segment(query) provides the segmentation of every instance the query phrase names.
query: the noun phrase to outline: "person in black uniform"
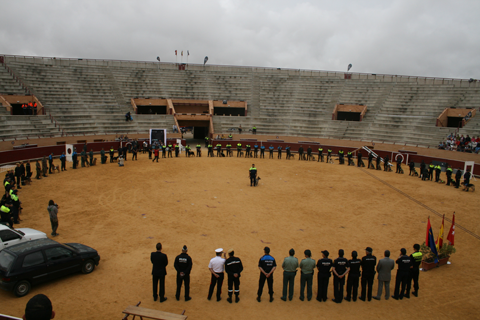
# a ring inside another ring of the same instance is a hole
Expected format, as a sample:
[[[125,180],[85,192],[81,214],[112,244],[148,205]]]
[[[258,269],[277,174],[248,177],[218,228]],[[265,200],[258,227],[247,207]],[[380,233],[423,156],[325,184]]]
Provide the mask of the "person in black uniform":
[[[260,258],[258,266],[260,271],[259,286],[257,293],[257,301],[261,303],[261,297],[263,292],[263,288],[266,280],[268,286],[270,298],[270,302],[274,301],[273,295],[274,291],[273,290],[273,273],[276,268],[276,262],[274,258],[270,254],[270,248],[265,246],[264,251],[264,255]]]
[[[435,168],[435,182],[439,182],[440,181],[440,177],[441,173],[442,170],[440,165],[436,165]]]
[[[452,178],[451,178],[453,171],[453,170],[449,164],[447,162],[446,166],[446,170],[447,182],[446,184],[448,187],[451,183]]]
[[[343,299],[343,290],[345,282],[345,277],[350,269],[348,260],[344,256],[344,250],[340,249],[338,253],[339,257],[334,260],[332,270],[334,274],[334,297],[335,297],[332,301],[337,303],[341,303]]]
[[[347,160],[348,166],[353,165],[354,167],[354,163],[352,159],[353,156],[351,151],[348,151],[347,154]]]
[[[251,157],[251,153],[249,152],[251,152],[251,148],[250,144],[247,143],[246,145],[246,149],[245,158],[249,158]]]
[[[114,151],[114,149],[112,145],[109,151],[109,157],[110,163],[113,163]]]
[[[332,160],[331,156],[332,152],[333,151],[329,148],[327,151],[327,163],[331,161]]]
[[[151,253],[152,271],[153,291],[153,295],[154,301],[157,301],[158,295],[160,296],[160,302],[163,302],[167,300],[165,296],[165,285],[166,267],[168,264],[168,260],[167,255],[161,252],[162,248],[162,243],[157,243],[156,247],[157,251]],[[160,287],[157,296],[157,290],[159,281],[160,283]]]
[[[373,152],[370,152],[368,156],[368,169],[373,168],[373,164],[372,163],[373,159],[374,155],[373,157]]]
[[[376,273],[375,268],[377,260],[375,256],[372,255],[373,249],[370,247],[365,248],[366,254],[362,259],[361,264],[362,269],[361,288],[361,293],[360,300],[365,301],[367,297],[370,302],[372,298],[372,289],[373,285],[374,277]],[[367,286],[368,288],[368,294],[367,291]]]
[[[299,160],[303,160],[303,156],[304,150],[302,145],[301,144],[298,150],[298,156]]]
[[[319,302],[323,301],[327,301],[327,296],[329,280],[331,276],[331,268],[333,263],[331,259],[328,259],[329,253],[326,249],[322,253],[322,259],[319,259],[316,265],[318,270],[318,285],[317,298],[316,298]]]
[[[429,180],[432,181],[433,181],[433,174],[435,166],[434,167],[433,163],[430,163],[429,168]]]
[[[20,163],[17,163],[14,172],[15,172],[16,182],[17,180],[17,185],[18,189],[21,189],[21,179],[22,173],[20,165]]]
[[[358,255],[356,251],[352,251],[352,259],[349,260],[349,264],[350,270],[348,275],[347,284],[347,293],[344,299],[347,301],[351,301],[351,300],[355,301],[357,300],[359,281],[361,260],[357,258]]]
[[[237,157],[239,157],[242,151],[242,145],[239,141],[239,143],[237,143]]]
[[[310,161],[312,157],[312,150],[310,146],[307,148],[307,160]]]
[[[128,148],[126,145],[122,148],[124,161],[127,161],[127,156]]]
[[[415,176],[415,165],[414,161],[411,161],[409,164],[409,177],[410,175]]]
[[[396,173],[401,174],[402,172],[401,166],[402,162],[402,158],[399,156],[397,156],[396,161]]]
[[[455,175],[455,188],[459,188],[460,184],[460,181],[462,176],[462,172],[460,168],[458,168]]]
[[[207,148],[208,152],[207,153],[207,157],[214,157],[213,150],[213,146],[212,144],[208,144]]]
[[[412,267],[410,270],[410,275],[407,284],[406,293],[406,297],[410,297],[411,283],[413,281],[414,292],[413,290],[412,294],[416,297],[418,297],[418,293],[419,287],[418,283],[419,275],[419,268],[421,264],[423,256],[423,255],[420,251],[420,245],[418,244],[414,244],[413,249],[414,247],[414,252],[410,256],[412,263]]]
[[[29,182],[31,182],[31,178],[33,173],[32,173],[31,169],[30,160],[27,160],[25,167],[26,173],[26,180]]]
[[[228,253],[229,257],[225,263],[225,271],[228,276],[228,295],[227,302],[232,303],[233,288],[235,288],[235,302],[237,303],[240,301],[239,296],[240,275],[243,270],[243,266],[241,260],[237,257],[234,256],[234,250],[229,248]]]
[[[93,155],[94,157],[93,149],[91,149],[89,153],[89,160],[90,166],[93,166]]]
[[[256,186],[257,169],[256,169],[254,164],[252,164],[252,166],[249,170],[249,174],[251,186]]]
[[[340,149],[338,153],[339,157],[339,164],[342,164],[343,166],[344,162],[344,153],[343,149]]]
[[[282,157],[282,147],[280,144],[277,148],[277,159],[281,159]]]
[[[426,165],[424,161],[423,159],[420,165],[420,176],[423,181],[426,180],[427,174],[428,176],[428,171],[426,169]]]
[[[196,156],[199,157],[201,157],[201,145],[199,144],[197,144],[196,148],[197,152]]]
[[[175,157],[178,157],[179,155],[180,146],[177,142],[177,144],[175,144]]]
[[[318,158],[317,162],[322,161],[320,162],[324,162],[323,153],[323,147],[319,146],[318,151]]]
[[[190,288],[190,273],[192,268],[193,262],[191,257],[187,254],[188,250],[185,244],[182,249],[182,253],[175,258],[174,266],[177,273],[176,284],[177,282],[176,297],[177,302],[180,298],[180,294],[182,285],[182,281],[185,286],[185,301],[192,300],[189,294]]]
[[[135,160],[137,160],[137,148],[135,144],[132,148],[132,161]]]
[[[360,150],[357,155],[357,166],[360,167],[364,167],[364,164],[362,158],[362,154]]]
[[[378,155],[377,154],[376,163],[376,170],[381,170],[381,164],[380,166],[381,161],[381,157]]]
[[[384,171],[388,171],[386,172],[390,171],[389,163],[389,159],[390,160],[388,156],[385,156],[384,161]]]
[[[407,249],[403,248],[400,250],[401,254],[397,259],[396,262],[398,266],[396,277],[396,282],[395,284],[394,295],[391,297],[396,300],[403,299],[406,292],[406,288],[410,273],[410,269],[413,265],[410,257],[406,255],[406,250]]]
[[[463,185],[464,183],[464,188],[463,190],[468,192],[469,190],[470,180],[471,176],[471,172],[467,169],[464,174],[464,180]]]

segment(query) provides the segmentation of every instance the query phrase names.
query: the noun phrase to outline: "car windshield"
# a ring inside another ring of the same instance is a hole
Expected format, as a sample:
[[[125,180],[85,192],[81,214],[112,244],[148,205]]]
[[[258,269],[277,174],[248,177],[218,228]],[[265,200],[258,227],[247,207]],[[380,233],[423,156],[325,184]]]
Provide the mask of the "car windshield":
[[[6,271],[10,271],[9,270],[15,258],[15,256],[5,250],[0,252],[0,270]]]

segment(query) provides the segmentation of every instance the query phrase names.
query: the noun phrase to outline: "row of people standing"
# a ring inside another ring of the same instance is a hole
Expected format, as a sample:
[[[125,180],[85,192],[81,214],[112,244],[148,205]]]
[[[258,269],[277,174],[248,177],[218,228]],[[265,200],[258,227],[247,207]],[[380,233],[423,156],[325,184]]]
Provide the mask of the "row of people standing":
[[[330,259],[328,250],[322,251],[322,258],[317,261],[311,258],[313,253],[308,249],[304,251],[305,258],[299,263],[294,249],[289,249],[289,254],[282,263],[283,273],[283,287],[281,301],[293,300],[295,279],[298,269],[301,271],[299,300],[305,301],[305,287],[307,301],[313,300],[313,280],[316,268],[318,273],[317,278],[318,289],[316,299],[320,302],[327,302],[329,282],[332,273],[334,278],[333,285],[334,297],[332,301],[340,304],[344,298],[347,301],[355,301],[359,299],[363,301],[380,300],[384,289],[386,301],[390,296],[390,289],[391,273],[397,263],[398,264],[393,298],[397,300],[410,297],[411,288],[413,283],[413,296],[417,297],[419,289],[419,268],[422,258],[419,244],[414,244],[414,251],[410,256],[406,256],[406,249],[402,248],[396,261],[390,259],[390,250],[385,250],[384,258],[378,261],[370,247],[365,248],[365,256],[359,260],[356,250],[352,252],[351,259],[344,258],[344,249],[338,250],[338,257],[334,260]],[[228,295],[227,302],[240,302],[240,281],[243,265],[240,258],[236,257],[233,249],[228,250],[228,254],[223,252],[223,248],[217,248],[215,252],[215,257],[210,260],[208,267],[210,274],[210,285],[208,291],[207,299],[211,300],[216,288],[216,301],[222,301],[222,287],[226,272],[228,277]],[[156,246],[157,251],[151,253],[153,292],[154,302],[160,297],[160,302],[166,301],[165,290],[165,280],[168,257],[162,251],[162,246],[159,242]],[[270,303],[274,300],[274,273],[277,268],[276,260],[270,253],[270,247],[265,247],[263,256],[259,259],[258,266],[260,273],[256,300],[261,303],[265,282],[267,284]],[[185,288],[185,301],[190,301],[190,275],[193,264],[192,258],[188,254],[187,246],[183,246],[181,255],[176,256],[174,265],[177,275],[176,300],[180,299],[182,284]],[[378,285],[377,294],[373,296],[373,282],[378,271]],[[361,293],[358,297],[358,289],[361,285]],[[346,283],[346,296],[344,297],[344,287]]]

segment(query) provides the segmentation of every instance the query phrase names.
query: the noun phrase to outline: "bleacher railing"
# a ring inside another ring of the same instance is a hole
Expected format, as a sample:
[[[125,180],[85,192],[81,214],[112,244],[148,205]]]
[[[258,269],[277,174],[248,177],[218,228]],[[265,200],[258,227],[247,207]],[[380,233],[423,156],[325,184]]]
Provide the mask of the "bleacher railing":
[[[190,63],[185,65],[187,71],[190,69],[200,71],[219,71],[220,69],[233,68],[239,71],[249,72],[252,71],[261,73],[274,72],[286,72],[293,75],[315,76],[326,77],[337,77],[340,79],[345,79],[345,75],[350,75],[352,80],[382,80],[390,82],[408,82],[440,84],[467,84],[470,86],[480,86],[478,81],[474,79],[446,78],[401,75],[383,74],[344,72],[321,70],[282,68],[249,66],[219,65],[209,64],[205,66],[201,64]],[[2,54],[3,57],[13,59],[14,61],[31,60],[35,63],[39,59],[44,64],[47,60],[55,63],[58,61],[74,61],[80,64],[96,66],[110,66],[123,65],[127,66],[133,64],[139,67],[143,65],[146,68],[165,69],[178,70],[179,63],[169,62],[147,61],[123,60],[90,59],[76,58],[65,58],[49,57],[27,56]]]

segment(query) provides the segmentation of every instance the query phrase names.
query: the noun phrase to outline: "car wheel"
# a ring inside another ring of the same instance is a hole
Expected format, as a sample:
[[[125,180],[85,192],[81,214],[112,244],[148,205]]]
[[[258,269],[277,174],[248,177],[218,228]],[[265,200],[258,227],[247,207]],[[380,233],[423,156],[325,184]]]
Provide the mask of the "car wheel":
[[[94,261],[90,260],[86,260],[88,261],[85,261],[82,267],[82,273],[87,274],[91,273],[95,268],[95,264]]]
[[[26,295],[27,295],[30,290],[31,286],[29,282],[25,280],[22,280],[24,281],[20,281],[16,286],[15,285],[14,292],[17,297],[22,297]]]

